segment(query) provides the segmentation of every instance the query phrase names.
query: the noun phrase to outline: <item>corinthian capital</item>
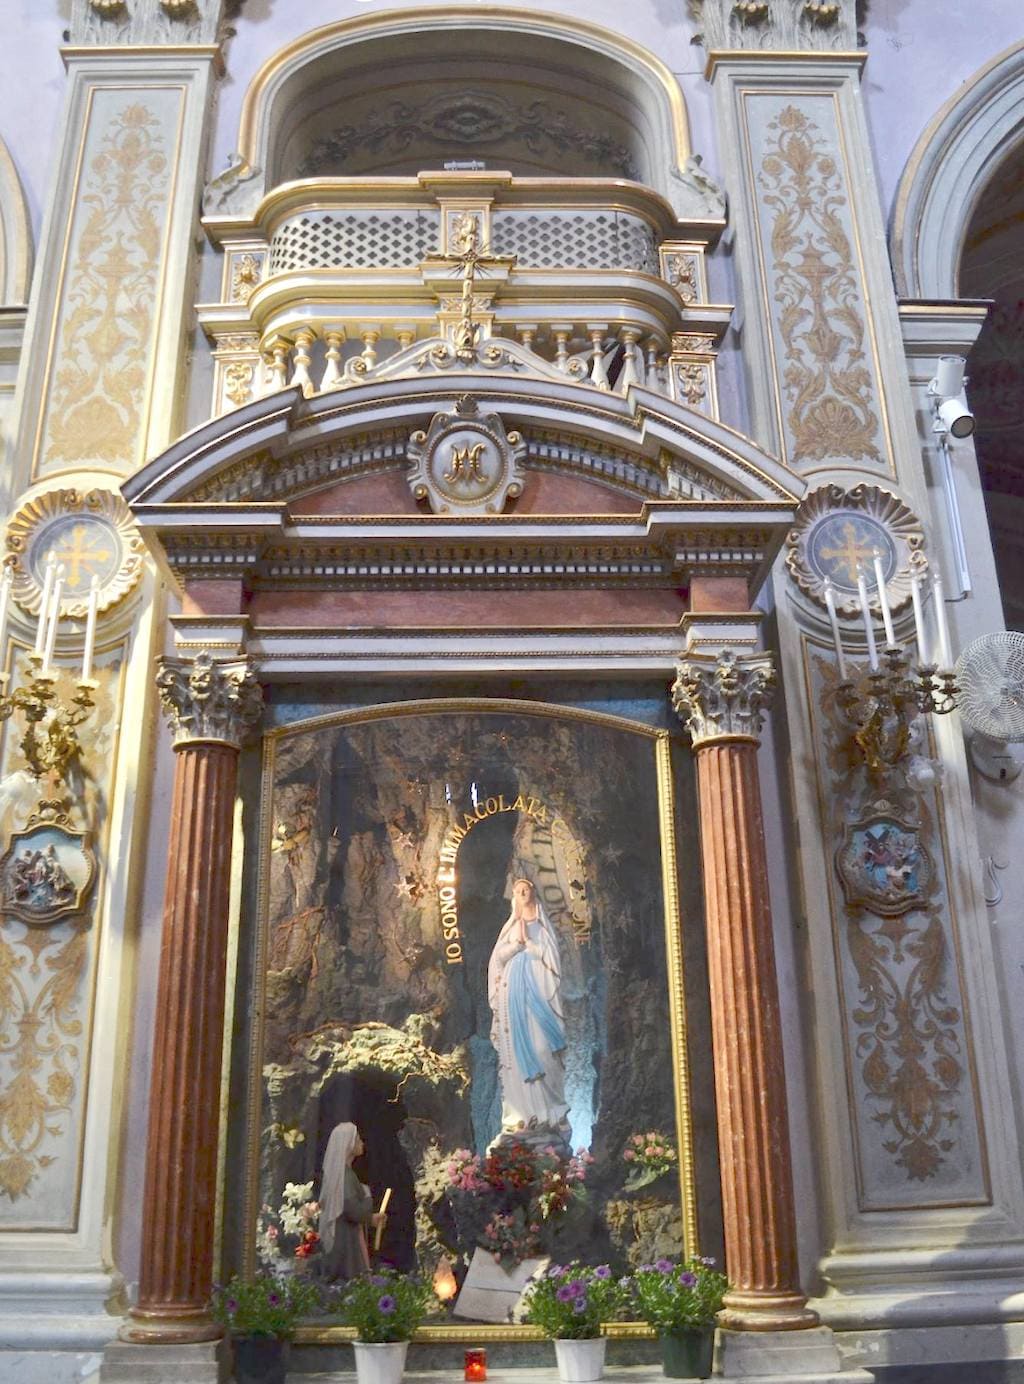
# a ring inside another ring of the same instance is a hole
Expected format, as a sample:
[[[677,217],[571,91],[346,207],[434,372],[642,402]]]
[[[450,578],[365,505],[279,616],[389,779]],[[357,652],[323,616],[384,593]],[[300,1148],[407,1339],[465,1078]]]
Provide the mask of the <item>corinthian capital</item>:
[[[785,52],[855,50],[857,46],[855,0],[689,0],[690,14],[699,27],[698,37],[707,52],[722,51],[781,50]]]
[[[194,742],[217,742],[239,748],[248,731],[259,722],[262,709],[262,692],[249,659],[215,661],[208,652],[202,651],[192,660],[165,657],[160,659],[156,682],[163,708],[173,732],[175,748]]]
[[[770,656],[762,653],[738,656],[730,652],[716,654],[692,654],[677,664],[677,674],[672,690],[673,706],[689,731],[695,748],[708,741],[726,737],[742,737],[756,742],[760,736],[764,713],[770,703],[776,680]]]

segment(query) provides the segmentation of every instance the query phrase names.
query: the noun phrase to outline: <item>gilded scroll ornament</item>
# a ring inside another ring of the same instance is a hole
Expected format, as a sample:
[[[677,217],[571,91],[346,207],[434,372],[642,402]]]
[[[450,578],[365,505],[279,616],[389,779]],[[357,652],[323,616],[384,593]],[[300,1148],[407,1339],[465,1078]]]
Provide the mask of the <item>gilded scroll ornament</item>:
[[[118,493],[100,487],[89,490],[57,489],[40,493],[17,509],[6,527],[6,563],[13,573],[13,597],[27,613],[36,614],[40,607],[47,556],[52,552],[65,569],[62,611],[74,619],[85,616],[92,578],[98,578],[98,612],[103,613],[120,603],[140,582],[144,566],[144,545],[126,503]]]
[[[246,252],[234,258],[231,273],[231,302],[246,303],[261,281],[263,272],[264,257],[250,252]]]
[[[848,203],[838,165],[818,127],[806,113],[789,104],[768,124],[770,135],[758,178],[771,222],[770,245],[777,323],[786,365],[781,379],[786,402],[785,419],[793,464],[868,462],[880,466],[885,462],[878,443],[880,428],[875,399],[875,385],[865,348],[865,311],[850,239],[842,220]]]
[[[677,674],[672,689],[673,706],[689,731],[695,749],[706,742],[724,738],[740,738],[759,741],[764,715],[770,704],[776,682],[776,677],[770,656],[764,653],[739,656],[727,651],[717,655],[690,654],[677,665]]]
[[[258,722],[262,713],[262,692],[252,664],[247,660],[216,661],[204,649],[192,660],[167,657],[160,659],[156,684],[165,715],[172,729],[176,749],[195,742],[219,742],[238,748],[248,733]]]
[[[157,114],[138,102],[118,111],[89,165],[80,198],[85,220],[76,238],[60,334],[57,341],[57,364],[47,414],[43,463],[49,466],[97,461],[129,467],[138,451],[139,414],[145,389],[168,191],[166,147]]]
[[[875,552],[880,555],[889,605],[895,613],[906,608],[911,600],[913,573],[923,574],[927,567],[922,526],[916,515],[892,492],[866,483],[847,489],[831,483],[811,491],[800,504],[786,542],[786,565],[794,582],[807,597],[824,610],[826,579],[832,583],[837,613],[851,619],[860,617],[857,595],[857,566],[871,568]]]

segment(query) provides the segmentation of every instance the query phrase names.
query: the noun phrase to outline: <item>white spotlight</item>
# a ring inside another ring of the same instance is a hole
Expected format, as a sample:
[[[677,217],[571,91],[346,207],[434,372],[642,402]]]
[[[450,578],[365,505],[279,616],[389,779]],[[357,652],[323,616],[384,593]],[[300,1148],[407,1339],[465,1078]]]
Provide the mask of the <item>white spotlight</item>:
[[[936,375],[933,381],[934,391],[941,399],[948,399],[957,396],[963,390],[966,361],[964,357],[948,355],[939,358]]]
[[[935,432],[958,439],[969,437],[974,431],[975,421],[967,403],[964,387],[966,360],[959,356],[943,356],[939,358],[936,375],[929,383],[928,392],[932,399],[936,417]]]
[[[943,427],[953,438],[960,439],[968,437],[975,431],[975,419],[968,407],[965,393],[961,391],[954,397],[946,398],[939,405],[937,411],[939,420]]]

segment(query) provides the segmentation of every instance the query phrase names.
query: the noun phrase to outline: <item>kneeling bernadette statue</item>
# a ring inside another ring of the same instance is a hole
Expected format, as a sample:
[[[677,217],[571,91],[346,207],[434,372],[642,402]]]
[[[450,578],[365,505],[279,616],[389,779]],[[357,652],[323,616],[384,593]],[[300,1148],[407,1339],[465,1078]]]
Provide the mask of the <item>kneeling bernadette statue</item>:
[[[374,1212],[370,1191],[358,1178],[352,1166],[353,1160],[364,1152],[363,1142],[355,1125],[347,1121],[334,1126],[328,1142],[321,1181],[319,1229],[321,1245],[320,1272],[327,1281],[346,1281],[368,1272],[370,1267],[366,1227],[377,1224],[380,1216]]]
[[[496,1143],[514,1136],[531,1142],[568,1144],[570,1131],[565,1093],[564,1060],[566,1039],[560,992],[561,969],[558,939],[531,880],[519,878],[513,882],[511,913],[500,931],[490,957],[488,969],[488,997],[492,1013],[491,1039],[497,1053],[502,1103],[501,1131]]]

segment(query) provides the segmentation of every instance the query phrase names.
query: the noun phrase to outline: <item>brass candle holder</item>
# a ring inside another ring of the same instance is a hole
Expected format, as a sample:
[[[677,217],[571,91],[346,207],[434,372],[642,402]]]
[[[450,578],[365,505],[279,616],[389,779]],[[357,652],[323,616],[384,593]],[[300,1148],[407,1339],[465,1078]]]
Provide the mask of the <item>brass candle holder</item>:
[[[918,716],[926,714],[947,715],[956,708],[957,684],[953,672],[939,672],[934,664],[921,664],[912,672],[909,658],[903,647],[888,645],[882,652],[882,664],[866,673],[866,691],[862,684],[844,677],[837,689],[837,704],[853,730],[853,740],[863,757],[868,774],[875,778],[882,777],[896,767],[909,751],[911,725]]]
[[[80,678],[68,705],[58,698],[56,672],[46,665],[42,655],[33,652],[28,659],[30,670],[25,684],[7,691],[10,674],[0,672],[0,722],[8,720],[19,710],[25,717],[25,730],[20,743],[30,772],[37,782],[48,777],[56,784],[64,782],[69,766],[81,753],[78,728],[89,717],[95,706],[94,695],[99,683],[94,678]]]

